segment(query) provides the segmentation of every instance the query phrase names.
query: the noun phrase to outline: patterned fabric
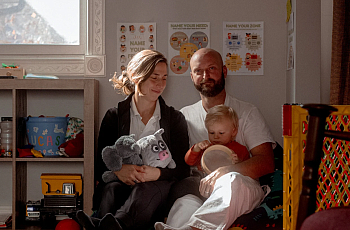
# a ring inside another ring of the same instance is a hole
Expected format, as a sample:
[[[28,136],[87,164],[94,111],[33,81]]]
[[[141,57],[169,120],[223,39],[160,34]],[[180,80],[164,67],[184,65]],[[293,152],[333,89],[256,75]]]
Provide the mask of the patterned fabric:
[[[74,117],[71,117],[69,120],[67,127],[66,136],[66,141],[73,139],[75,139],[77,134],[84,131],[84,123],[82,119]]]

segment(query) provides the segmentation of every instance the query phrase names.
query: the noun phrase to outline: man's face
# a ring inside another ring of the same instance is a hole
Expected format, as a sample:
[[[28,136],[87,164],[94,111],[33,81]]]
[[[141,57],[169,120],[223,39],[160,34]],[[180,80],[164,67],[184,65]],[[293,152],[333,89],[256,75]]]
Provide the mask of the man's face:
[[[195,87],[203,96],[209,97],[213,97],[217,95],[224,89],[225,85],[225,75],[223,71],[223,68],[219,60],[212,54],[209,53],[201,56],[196,56],[191,62],[191,77]]]
[[[222,73],[222,77],[217,81],[214,81],[216,80],[210,78],[206,80],[204,79],[198,84],[194,83],[195,88],[204,96],[207,97],[214,97],[217,95],[224,89],[225,85],[225,78],[223,74]]]

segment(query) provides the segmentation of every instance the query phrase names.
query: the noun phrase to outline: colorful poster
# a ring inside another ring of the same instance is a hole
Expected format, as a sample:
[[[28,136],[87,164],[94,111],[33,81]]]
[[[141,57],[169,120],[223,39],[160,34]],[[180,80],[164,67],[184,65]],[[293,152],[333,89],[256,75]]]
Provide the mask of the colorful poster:
[[[228,70],[228,75],[263,75],[263,47],[264,39],[263,41],[264,22],[223,22],[223,60]]]
[[[173,22],[167,24],[169,25],[168,32],[168,58],[170,69],[169,75],[188,76],[190,71],[189,61],[192,56],[194,52],[201,48],[210,47],[210,22]]]
[[[117,68],[116,72],[121,74],[122,71],[125,70],[128,63],[135,54],[145,49],[152,49],[156,50],[156,23],[117,23],[117,43],[118,51]]]

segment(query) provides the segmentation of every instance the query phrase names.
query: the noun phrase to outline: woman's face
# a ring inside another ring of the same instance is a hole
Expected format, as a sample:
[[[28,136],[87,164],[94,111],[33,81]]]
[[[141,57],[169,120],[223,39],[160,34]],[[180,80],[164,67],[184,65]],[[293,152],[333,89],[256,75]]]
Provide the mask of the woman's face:
[[[161,95],[164,90],[166,86],[167,74],[167,64],[162,62],[157,64],[153,72],[149,78],[141,85],[141,89],[140,90],[144,96],[148,98],[153,101],[156,101],[160,95]]]

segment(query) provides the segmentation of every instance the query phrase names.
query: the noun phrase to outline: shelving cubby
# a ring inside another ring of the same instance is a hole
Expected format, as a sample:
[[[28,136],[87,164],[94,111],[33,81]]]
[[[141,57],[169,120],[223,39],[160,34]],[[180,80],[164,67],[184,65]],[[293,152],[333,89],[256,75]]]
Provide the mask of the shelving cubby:
[[[94,190],[94,153],[96,149],[96,144],[98,129],[98,81],[94,79],[28,79],[24,80],[12,79],[0,79],[0,95],[5,95],[4,103],[0,103],[0,105],[4,104],[8,105],[8,99],[6,102],[6,96],[9,95],[12,101],[12,108],[2,108],[7,110],[12,109],[11,113],[4,111],[0,112],[0,116],[13,116],[13,151],[21,146],[25,143],[25,134],[22,132],[17,132],[17,128],[20,124],[21,118],[28,116],[28,107],[29,101],[28,94],[31,92],[42,92],[45,94],[56,91],[73,92],[78,92],[82,93],[83,97],[84,143],[84,153],[83,157],[77,158],[19,158],[16,154],[15,150],[10,158],[0,158],[0,168],[2,164],[7,166],[3,168],[12,168],[12,183],[11,188],[6,188],[12,195],[12,229],[26,229],[24,221],[27,198],[27,187],[32,185],[28,183],[29,168],[28,164],[76,164],[83,164],[83,199],[84,211],[91,215],[92,202],[92,198]]]

